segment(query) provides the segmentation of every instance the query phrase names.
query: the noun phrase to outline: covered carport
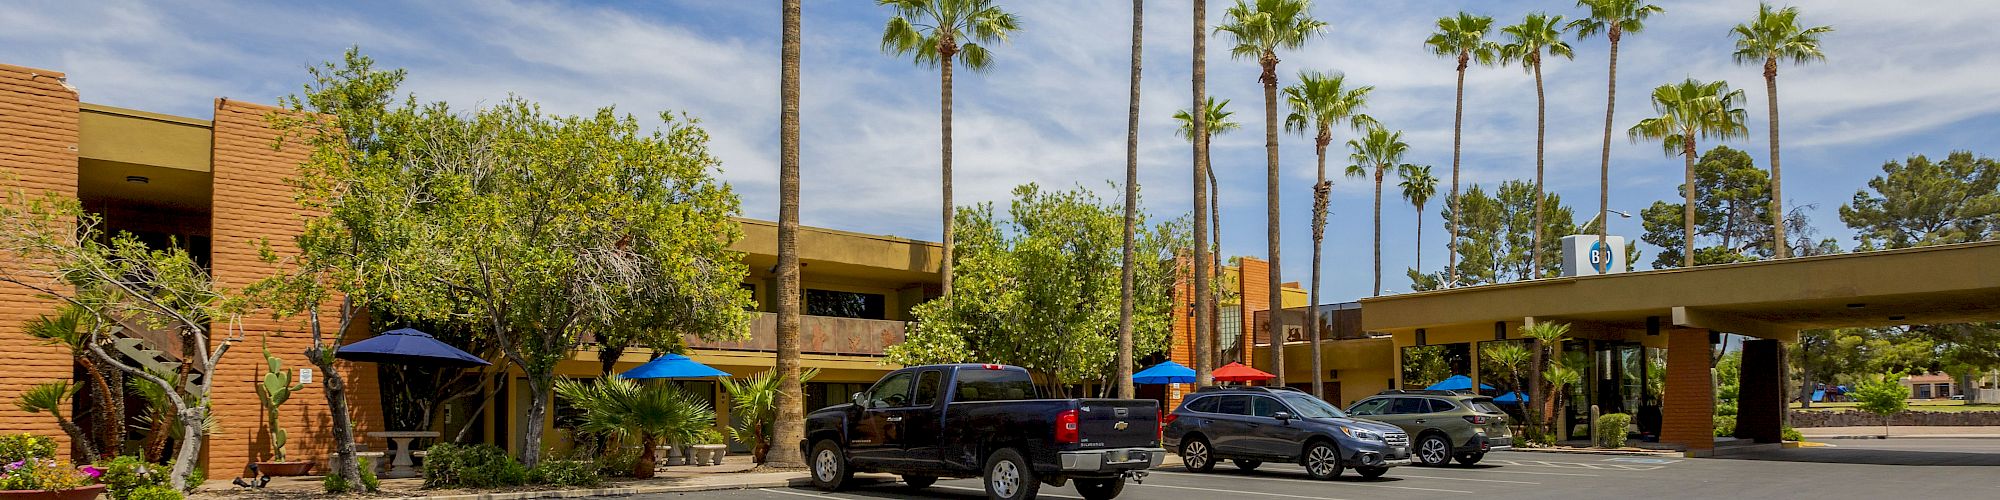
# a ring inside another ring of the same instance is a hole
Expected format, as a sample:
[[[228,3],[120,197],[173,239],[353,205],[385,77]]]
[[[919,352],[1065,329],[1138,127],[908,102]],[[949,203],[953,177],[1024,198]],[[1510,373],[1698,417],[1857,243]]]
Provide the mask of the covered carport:
[[[1518,339],[1520,325],[1542,322],[1568,323],[1577,338],[1664,350],[1664,394],[1659,399],[1659,440],[1698,453],[1713,449],[1714,390],[1709,369],[1714,333],[1744,334],[1742,376],[1736,436],[1758,442],[1779,443],[1786,399],[1785,351],[1802,330],[2000,320],[2000,242],[1983,242],[1604,275],[1554,278],[1362,299],[1364,330],[1392,334],[1400,367],[1405,349],[1441,343]]]

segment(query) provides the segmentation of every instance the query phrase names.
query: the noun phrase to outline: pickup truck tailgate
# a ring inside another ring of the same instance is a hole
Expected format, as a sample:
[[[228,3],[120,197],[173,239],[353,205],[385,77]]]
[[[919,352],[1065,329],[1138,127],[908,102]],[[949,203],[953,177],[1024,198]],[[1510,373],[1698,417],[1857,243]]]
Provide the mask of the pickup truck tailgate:
[[[1157,447],[1159,443],[1159,405],[1157,401],[1148,400],[1100,399],[1081,399],[1078,408],[1078,419],[1081,448],[1114,448]]]

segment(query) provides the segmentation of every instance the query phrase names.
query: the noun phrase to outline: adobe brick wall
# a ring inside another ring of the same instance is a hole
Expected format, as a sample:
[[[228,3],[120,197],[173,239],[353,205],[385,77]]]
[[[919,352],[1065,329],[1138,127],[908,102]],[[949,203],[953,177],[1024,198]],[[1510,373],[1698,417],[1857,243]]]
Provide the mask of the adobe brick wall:
[[[218,98],[215,105],[213,170],[214,178],[212,260],[217,287],[238,290],[279,270],[259,259],[256,241],[265,240],[280,256],[296,254],[293,237],[302,230],[302,215],[288,182],[309,152],[301,145],[289,142],[284,150],[274,150],[278,133],[269,127],[266,117],[277,108]],[[269,441],[255,385],[266,370],[260,344],[267,341],[271,352],[282,359],[284,367],[296,377],[298,368],[314,367],[302,355],[312,342],[303,318],[279,320],[260,314],[244,318],[240,326],[244,341],[236,344],[218,365],[213,387],[214,410],[221,420],[221,431],[211,437],[208,448],[209,478],[229,477],[246,471],[247,463],[268,458]],[[279,414],[288,434],[288,459],[322,461],[332,446],[323,377],[316,374],[313,383],[293,395]],[[383,421],[375,367],[371,364],[344,364],[357,436],[379,429]],[[338,317],[331,303],[321,315],[328,322]]]
[[[1714,407],[1712,380],[1710,375],[1708,330],[1702,329],[1676,329],[1668,331],[1668,355],[1662,413],[1663,418],[1660,442],[1685,445],[1689,450],[1710,449],[1714,447],[1713,423]]]
[[[77,184],[79,103],[77,93],[63,84],[64,73],[0,64],[0,189],[22,188],[32,196],[51,191],[74,197]],[[52,380],[69,378],[75,367],[71,355],[62,348],[45,345],[21,332],[23,324],[30,319],[53,311],[55,303],[17,286],[0,284],[0,363],[7,367],[0,375],[0,433],[33,433],[57,438],[66,456],[69,441],[49,416],[19,411],[12,402],[29,387]],[[8,259],[1,266],[21,265]]]

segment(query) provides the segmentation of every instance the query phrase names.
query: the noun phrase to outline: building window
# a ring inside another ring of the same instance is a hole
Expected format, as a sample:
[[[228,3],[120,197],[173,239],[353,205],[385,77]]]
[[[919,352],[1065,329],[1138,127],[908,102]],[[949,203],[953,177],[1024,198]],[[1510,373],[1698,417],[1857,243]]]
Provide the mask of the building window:
[[[805,292],[806,315],[871,319],[885,319],[885,295],[877,294],[810,289]]]

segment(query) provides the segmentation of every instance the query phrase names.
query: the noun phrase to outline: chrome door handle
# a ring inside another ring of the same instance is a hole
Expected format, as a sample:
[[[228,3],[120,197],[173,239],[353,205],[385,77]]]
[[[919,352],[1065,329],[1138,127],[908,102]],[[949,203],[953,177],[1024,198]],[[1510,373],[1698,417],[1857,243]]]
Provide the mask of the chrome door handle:
[[[1420,424],[1426,422],[1426,419],[1417,419],[1413,421]]]
[[[884,419],[889,422],[900,422],[904,420],[904,418],[899,416],[891,416]]]

